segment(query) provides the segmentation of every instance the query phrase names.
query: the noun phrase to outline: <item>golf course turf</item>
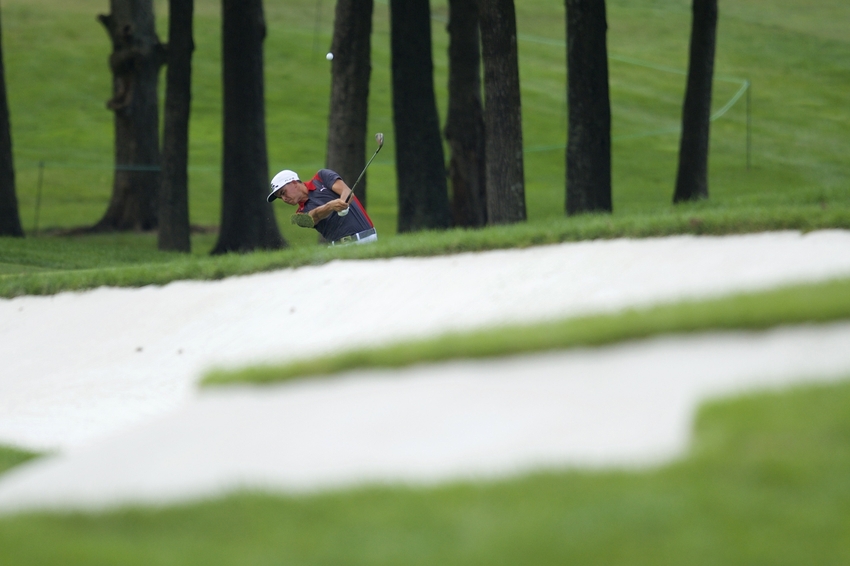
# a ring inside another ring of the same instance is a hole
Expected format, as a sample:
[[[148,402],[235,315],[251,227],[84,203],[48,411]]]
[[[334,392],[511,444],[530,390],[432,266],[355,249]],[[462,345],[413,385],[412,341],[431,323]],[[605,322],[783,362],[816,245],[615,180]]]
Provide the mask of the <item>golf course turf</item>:
[[[387,146],[368,170],[368,209],[381,237],[377,245],[331,250],[316,245],[315,233],[287,224],[292,210],[277,202],[272,209],[289,246],[287,250],[210,258],[221,213],[221,120],[220,1],[196,0],[189,186],[193,254],[158,253],[155,233],[89,234],[79,230],[98,221],[110,199],[113,163],[113,117],[103,104],[110,97],[109,41],[95,17],[109,8],[103,0],[7,0],[2,7],[3,43],[20,214],[27,239],[0,238],[0,298],[115,286],[161,285],[180,279],[213,279],[337,260],[437,255],[602,238],[747,233],[774,230],[850,229],[850,112],[845,98],[850,88],[850,4],[844,0],[744,0],[720,5],[713,113],[734,100],[745,81],[752,87],[712,123],[709,200],[672,206],[691,12],[690,0],[608,0],[614,214],[564,217],[564,149],[566,138],[564,4],[537,0],[517,1],[528,223],[481,229],[396,235],[396,183],[390,83],[388,4],[375,2],[368,132],[385,132]],[[850,382],[708,402],[696,418],[692,448],[682,460],[651,470],[551,470],[494,482],[456,483],[425,489],[379,486],[301,497],[246,492],[197,504],[150,509],[122,509],[101,513],[46,513],[0,516],[0,564],[205,564],[719,564],[848,564],[850,553]],[[327,2],[265,2],[268,35],[265,44],[269,176],[286,167],[306,176],[324,165],[332,10]],[[848,281],[838,281],[529,327],[526,348],[541,349],[600,344],[655,334],[847,320]],[[395,365],[458,355],[488,356],[505,348],[504,328],[446,338],[342,355],[317,373],[329,373],[346,364]],[[446,110],[446,5],[432,2],[436,91],[443,124]],[[302,366],[212,377],[213,381],[267,381],[306,375]],[[36,455],[14,448],[1,448],[0,471],[8,473]],[[167,30],[167,2],[156,0],[158,30]]]

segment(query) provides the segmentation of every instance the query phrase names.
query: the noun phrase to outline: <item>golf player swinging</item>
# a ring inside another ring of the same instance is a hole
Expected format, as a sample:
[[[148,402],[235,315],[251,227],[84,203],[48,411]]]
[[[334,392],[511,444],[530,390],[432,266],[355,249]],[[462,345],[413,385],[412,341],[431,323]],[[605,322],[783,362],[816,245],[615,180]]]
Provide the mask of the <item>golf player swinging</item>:
[[[289,205],[297,206],[297,212],[292,218],[292,222],[302,227],[315,228],[332,246],[350,243],[366,243],[378,240],[376,231],[364,208],[352,191],[337,173],[329,169],[323,169],[318,171],[310,181],[304,183],[293,170],[284,170],[275,175],[271,182],[271,192],[267,198],[270,203],[279,198]]]

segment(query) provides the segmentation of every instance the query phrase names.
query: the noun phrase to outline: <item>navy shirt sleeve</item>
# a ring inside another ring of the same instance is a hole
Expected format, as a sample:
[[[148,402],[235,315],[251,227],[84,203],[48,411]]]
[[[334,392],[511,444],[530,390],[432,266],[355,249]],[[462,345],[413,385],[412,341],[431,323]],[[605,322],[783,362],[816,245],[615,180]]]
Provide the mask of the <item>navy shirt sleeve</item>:
[[[317,175],[322,184],[332,191],[333,184],[342,177],[336,172],[329,169],[323,169],[318,171]]]

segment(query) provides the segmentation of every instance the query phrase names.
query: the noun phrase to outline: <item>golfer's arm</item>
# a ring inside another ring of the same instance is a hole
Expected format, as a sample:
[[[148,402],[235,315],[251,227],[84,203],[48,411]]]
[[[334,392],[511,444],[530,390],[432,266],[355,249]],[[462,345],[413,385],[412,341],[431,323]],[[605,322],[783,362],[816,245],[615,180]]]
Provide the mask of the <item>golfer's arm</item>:
[[[328,217],[334,210],[328,205],[331,203],[327,203],[308,212],[309,216],[312,218],[314,227],[319,222],[324,219]]]
[[[319,222],[329,216],[334,212],[338,212],[346,208],[342,203],[352,191],[341,178],[336,180],[331,188],[340,197],[338,201],[332,201],[316,208],[308,212],[313,220],[314,227]]]
[[[308,212],[313,220],[314,227],[319,222],[329,216],[334,212],[338,212],[348,207],[341,200],[337,199],[316,208]]]
[[[342,179],[338,179],[331,188],[340,198],[337,200],[329,202],[310,211],[309,214],[312,217],[314,225],[331,215],[334,211],[338,212],[348,207],[344,203],[344,201],[352,191],[350,189]]]
[[[344,181],[340,178],[335,181],[331,189],[344,201],[348,196],[351,190]]]

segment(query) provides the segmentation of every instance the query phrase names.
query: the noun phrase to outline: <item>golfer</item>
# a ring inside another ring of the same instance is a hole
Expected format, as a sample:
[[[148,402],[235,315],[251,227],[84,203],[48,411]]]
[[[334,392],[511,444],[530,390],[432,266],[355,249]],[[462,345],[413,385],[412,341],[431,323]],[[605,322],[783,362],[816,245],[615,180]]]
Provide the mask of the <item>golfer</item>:
[[[315,228],[332,245],[352,243],[366,243],[378,240],[376,231],[364,208],[355,195],[351,195],[350,206],[347,200],[351,190],[337,173],[329,169],[322,169],[307,183],[302,182],[294,171],[284,170],[275,175],[271,182],[271,192],[266,199],[271,202],[278,198],[290,205],[297,206],[298,225]]]

